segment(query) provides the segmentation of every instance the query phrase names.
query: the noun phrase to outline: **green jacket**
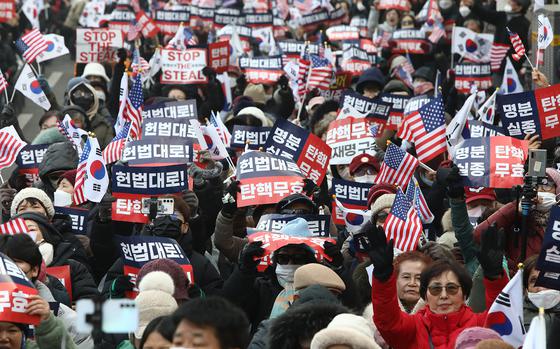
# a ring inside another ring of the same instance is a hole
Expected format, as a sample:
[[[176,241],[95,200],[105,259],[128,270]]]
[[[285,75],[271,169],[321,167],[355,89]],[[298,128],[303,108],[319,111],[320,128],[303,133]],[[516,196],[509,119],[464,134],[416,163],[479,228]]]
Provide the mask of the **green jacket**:
[[[42,349],[61,348],[62,341],[65,340],[66,345],[65,346],[66,349],[76,349],[77,347],[66,330],[61,320],[58,319],[51,313],[48,319],[40,323],[35,329],[35,340],[26,340],[26,349]]]
[[[462,254],[465,262],[465,267],[473,276],[479,265],[477,257],[478,248],[473,239],[473,233],[474,229],[470,223],[466,204],[464,199],[450,199],[449,203],[451,210],[451,215],[452,225]]]

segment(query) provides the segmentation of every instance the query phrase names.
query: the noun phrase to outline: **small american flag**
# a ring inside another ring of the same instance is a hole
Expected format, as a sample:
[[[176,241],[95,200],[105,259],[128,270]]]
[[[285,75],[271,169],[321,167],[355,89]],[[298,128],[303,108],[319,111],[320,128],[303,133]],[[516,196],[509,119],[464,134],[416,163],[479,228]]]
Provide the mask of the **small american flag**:
[[[8,84],[4,76],[2,71],[0,69],[0,93],[2,93],[8,86]]]
[[[369,127],[370,135],[371,133],[372,137],[376,138],[379,130],[380,125],[378,124],[371,124]]]
[[[134,49],[132,60],[131,67],[133,74],[137,74],[139,73],[145,75],[149,74],[150,67],[149,63],[142,57],[141,57],[137,48]]]
[[[9,221],[5,223],[0,225],[0,234],[7,235],[12,235],[20,233],[29,233],[29,231],[23,218],[17,218]]]
[[[398,187],[395,199],[390,212],[383,226],[388,240],[394,240],[396,248],[404,252],[416,249],[419,240],[422,233],[422,223],[412,203],[406,195]]]
[[[519,61],[525,54],[526,53],[525,48],[518,34],[510,31],[507,27],[506,28],[508,32],[509,38],[515,51],[516,52],[512,54],[512,56],[516,61]]]
[[[419,161],[425,162],[430,160],[442,153],[446,151],[446,128],[444,116],[443,103],[441,97],[436,97],[418,110],[410,114],[402,123],[398,131],[398,137],[407,141],[414,142]]]
[[[133,84],[129,92],[125,107],[123,114],[124,120],[131,122],[131,126],[130,135],[133,139],[138,139],[140,135],[141,130],[142,118],[142,112],[144,100],[143,96],[141,76],[137,75],[133,80]]]
[[[394,184],[401,187],[406,187],[410,181],[415,171],[419,164],[418,160],[413,156],[395,145],[391,143],[387,148],[380,170],[375,180],[375,184],[384,183]]]
[[[102,156],[106,164],[109,164],[117,161],[121,159],[123,149],[125,145],[130,127],[131,123],[127,122],[122,128],[118,135],[116,135],[106,147],[103,151]]]
[[[490,62],[491,60],[491,69],[494,73],[500,69],[502,62],[510,48],[510,46],[506,44],[494,43],[493,42],[491,49],[490,56],[491,54]]]
[[[333,67],[330,63],[328,59],[319,57],[315,55],[311,55],[311,62],[312,64],[309,76],[307,82],[308,86],[307,87],[308,89],[317,88],[323,90],[328,90],[331,84],[333,76]]]
[[[75,185],[74,186],[73,202],[77,205],[79,205],[87,201],[85,197],[84,190],[84,186],[86,174],[86,170],[88,158],[91,151],[91,146],[89,141],[87,141],[84,147],[81,155],[79,164],[77,169]]]
[[[23,147],[24,147],[28,144],[22,140],[13,126],[9,126],[1,129],[0,132],[0,169],[11,166],[17,157]]]
[[[305,58],[300,58],[298,62],[299,63],[298,76],[298,94],[301,96],[305,94],[307,85],[306,83],[310,65],[310,61],[306,59],[308,57],[303,57]]]
[[[414,205],[420,218],[423,223],[427,224],[431,223],[434,219],[434,215],[429,208],[417,181],[416,178],[412,177],[412,180],[409,182],[406,193],[407,196]]]
[[[410,88],[412,89],[413,87],[413,81],[411,73],[405,69],[405,65],[401,65],[394,68],[393,73],[392,75],[403,82],[404,83]]]
[[[48,45],[42,34],[40,33],[39,29],[35,28],[26,34],[16,41],[15,45],[18,50],[24,59],[29,63],[33,63],[37,56],[44,52],[48,49]]]

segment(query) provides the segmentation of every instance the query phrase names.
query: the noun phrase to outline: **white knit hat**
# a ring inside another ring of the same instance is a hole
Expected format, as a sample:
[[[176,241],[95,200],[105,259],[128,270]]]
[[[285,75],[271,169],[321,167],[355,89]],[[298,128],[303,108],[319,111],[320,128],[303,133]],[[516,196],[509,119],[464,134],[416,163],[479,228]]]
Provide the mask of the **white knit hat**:
[[[173,279],[167,273],[160,271],[154,271],[145,275],[138,286],[139,292],[135,300],[139,313],[139,325],[134,334],[137,339],[141,338],[147,325],[154,319],[161,316],[168,316],[178,308],[178,304],[173,296],[174,290],[174,286]]]
[[[54,216],[55,210],[52,201],[44,191],[40,189],[29,187],[31,188],[25,188],[16,194],[12,202],[10,213],[12,217],[17,214],[17,210],[22,201],[29,198],[33,198],[41,202],[41,204],[45,207],[49,221]]]
[[[373,330],[372,326],[362,317],[353,314],[345,313],[335,316],[326,328],[316,333],[312,340],[310,349],[326,349],[334,345],[347,345],[355,349],[380,349],[380,346],[375,342]]]
[[[375,200],[371,206],[371,216],[373,217],[381,211],[386,208],[391,209],[392,206],[396,196],[395,194],[384,194]]]

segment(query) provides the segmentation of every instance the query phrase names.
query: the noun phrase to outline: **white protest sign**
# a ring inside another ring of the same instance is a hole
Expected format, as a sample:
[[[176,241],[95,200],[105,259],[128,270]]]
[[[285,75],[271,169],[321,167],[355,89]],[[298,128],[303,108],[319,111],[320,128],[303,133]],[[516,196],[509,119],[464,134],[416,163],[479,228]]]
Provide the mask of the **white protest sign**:
[[[76,63],[103,62],[111,62],[116,61],[116,53],[117,49],[123,47],[124,44],[122,31],[118,30],[104,29],[90,29],[78,28],[76,31]]]
[[[207,81],[206,77],[202,74],[202,69],[207,65],[207,52],[205,48],[193,48],[185,50],[162,49],[162,69],[161,84],[191,84],[206,83]]]

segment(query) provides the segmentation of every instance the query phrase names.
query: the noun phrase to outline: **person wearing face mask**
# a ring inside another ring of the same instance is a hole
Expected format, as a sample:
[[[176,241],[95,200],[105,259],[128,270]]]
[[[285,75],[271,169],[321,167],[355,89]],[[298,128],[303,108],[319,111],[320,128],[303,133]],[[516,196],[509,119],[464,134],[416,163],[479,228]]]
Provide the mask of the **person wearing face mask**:
[[[468,215],[471,222],[476,221],[482,216],[486,210],[494,208],[498,203],[496,200],[496,194],[494,190],[490,188],[478,187],[465,187],[465,202],[467,206]]]
[[[510,45],[509,38],[506,27],[518,34],[525,48],[529,48],[528,36],[530,27],[530,22],[525,15],[531,3],[529,0],[508,0],[503,11],[495,11],[495,3],[485,5],[479,0],[461,0],[461,9],[463,16],[471,14],[492,25],[496,28],[494,39],[494,43],[505,44]],[[519,71],[525,59],[522,58],[518,61],[512,61],[514,67]],[[511,47],[506,56],[508,56],[515,51]]]
[[[525,291],[524,304],[524,323],[526,331],[530,329],[531,319],[539,314],[539,306],[545,309],[544,317],[546,326],[546,335],[547,349],[557,348],[560,341],[560,291],[535,285],[538,275],[540,271],[536,267],[538,255],[534,255],[524,260],[523,279],[523,283]]]
[[[76,77],[69,80],[65,94],[65,105],[78,105],[86,111],[87,117],[90,123],[88,131],[94,132],[100,144],[101,148],[103,148],[114,138],[114,131],[112,126],[107,120],[107,113],[104,112],[106,108],[100,108],[100,103],[95,89],[88,80],[82,77]]]
[[[361,183],[368,183],[373,184],[376,177],[380,169],[380,162],[376,157],[366,153],[355,156],[352,160],[349,166],[349,174],[353,177],[354,181]]]
[[[74,188],[77,170],[71,170],[63,173],[59,179],[57,189],[54,194],[54,199],[53,204],[57,207],[66,207],[73,206],[73,200]]]
[[[82,246],[78,239],[74,236],[67,234],[61,234],[43,215],[32,212],[26,212],[16,215],[12,218],[20,218],[24,219],[28,230],[36,235],[36,243],[45,263],[46,267],[50,267],[68,265],[70,269],[70,275],[72,286],[72,296],[74,301],[76,300],[96,297],[98,293],[96,284],[91,274],[88,269],[88,264],[79,261],[83,259],[82,254],[84,254]]]

